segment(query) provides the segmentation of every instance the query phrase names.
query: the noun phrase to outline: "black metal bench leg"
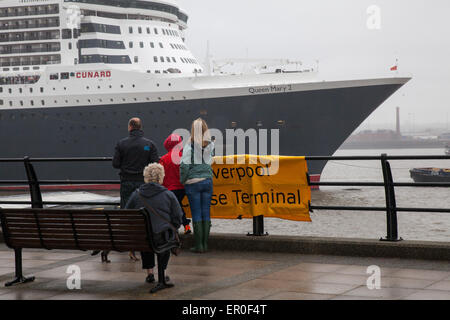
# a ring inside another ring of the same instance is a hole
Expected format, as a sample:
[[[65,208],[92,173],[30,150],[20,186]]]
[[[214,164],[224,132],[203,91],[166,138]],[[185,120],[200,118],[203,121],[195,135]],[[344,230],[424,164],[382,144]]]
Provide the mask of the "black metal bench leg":
[[[150,293],[155,293],[164,289],[174,287],[174,284],[170,283],[167,282],[165,274],[165,265],[163,265],[168,263],[164,263],[163,258],[164,260],[164,256],[160,254],[157,255],[158,267],[158,283],[155,287],[150,290]]]
[[[8,287],[18,284],[22,284],[30,282],[33,282],[35,279],[35,277],[24,277],[22,271],[22,250],[20,249],[15,249],[15,274],[16,278],[12,281],[6,283],[5,286]]]

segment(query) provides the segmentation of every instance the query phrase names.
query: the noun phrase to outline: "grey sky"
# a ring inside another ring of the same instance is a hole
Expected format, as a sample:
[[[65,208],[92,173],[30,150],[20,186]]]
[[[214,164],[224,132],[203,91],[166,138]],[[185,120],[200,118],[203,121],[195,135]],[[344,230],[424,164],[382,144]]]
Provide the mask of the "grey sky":
[[[187,44],[200,61],[204,61],[206,53],[206,42],[210,41],[213,58],[245,58],[247,54],[251,58],[289,58],[313,64],[317,58],[320,62],[320,77],[326,79],[370,78],[396,75],[389,70],[399,58],[399,75],[413,76],[413,80],[381,106],[360,128],[367,129],[382,126],[394,128],[395,122],[395,107],[401,107],[402,125],[405,130],[421,123],[440,125],[444,130],[447,125],[450,112],[450,11],[450,1],[442,0],[275,0],[175,0],[190,15]],[[377,5],[381,10],[381,30],[370,30],[367,26],[368,15],[367,10],[370,5]]]

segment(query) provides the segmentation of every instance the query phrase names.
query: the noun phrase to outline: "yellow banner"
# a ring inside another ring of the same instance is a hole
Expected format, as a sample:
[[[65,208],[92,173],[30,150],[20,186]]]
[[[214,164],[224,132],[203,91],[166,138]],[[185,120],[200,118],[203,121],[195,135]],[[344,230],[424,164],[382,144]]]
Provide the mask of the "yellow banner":
[[[288,220],[311,222],[309,211],[309,204],[311,200],[311,190],[308,184],[307,174],[308,170],[306,161],[304,157],[287,157],[265,156],[237,155],[238,156],[218,157],[214,158],[213,170],[214,174],[213,181],[214,188],[211,206],[211,218],[225,219],[250,218],[261,215]],[[186,214],[191,217],[187,196],[183,203]]]

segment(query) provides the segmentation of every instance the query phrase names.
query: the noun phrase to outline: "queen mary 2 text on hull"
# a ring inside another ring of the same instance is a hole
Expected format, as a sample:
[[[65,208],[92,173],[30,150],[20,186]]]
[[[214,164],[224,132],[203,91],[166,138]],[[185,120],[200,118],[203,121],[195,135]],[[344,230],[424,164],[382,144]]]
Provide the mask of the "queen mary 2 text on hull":
[[[87,71],[85,72],[77,72],[76,74],[76,78],[80,79],[81,78],[85,79],[86,78],[110,78],[111,76],[111,71]]]

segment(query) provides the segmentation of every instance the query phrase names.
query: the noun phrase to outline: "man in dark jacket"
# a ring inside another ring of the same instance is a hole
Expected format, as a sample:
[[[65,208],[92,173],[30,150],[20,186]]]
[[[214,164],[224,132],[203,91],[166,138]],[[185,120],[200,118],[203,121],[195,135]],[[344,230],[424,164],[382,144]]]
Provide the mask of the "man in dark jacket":
[[[123,139],[117,143],[113,160],[113,167],[120,170],[121,188],[120,192],[121,200],[121,209],[124,209],[126,204],[128,201],[131,194],[144,183],[143,171],[146,166],[151,163],[158,163],[159,161],[158,151],[154,143],[150,140],[145,138],[142,129],[142,121],[138,118],[134,118],[130,120],[128,125],[129,137]]]
[[[113,167],[120,170],[120,174],[121,184],[120,189],[121,205],[121,209],[124,209],[132,193],[144,183],[143,172],[144,168],[149,164],[159,162],[159,158],[157,149],[154,143],[150,140],[144,137],[144,133],[142,130],[142,121],[138,118],[133,118],[129,120],[128,126],[129,136],[123,139],[117,143],[113,160]],[[130,259],[136,261],[138,260],[133,252],[129,252]]]
[[[149,213],[156,245],[164,245],[168,238],[173,238],[181,225],[183,213],[180,205],[175,195],[171,192],[161,185],[164,179],[164,169],[162,165],[154,163],[147,166],[144,170],[144,174],[145,184],[141,186],[138,190],[134,191],[126,205],[126,209],[137,209],[150,207]],[[142,260],[142,267],[147,270],[147,275],[146,282],[151,283],[155,281],[153,270],[155,263],[154,254],[151,252],[141,252]],[[166,251],[158,255],[158,261],[165,271],[168,264],[170,256],[170,251]],[[174,286],[167,283],[170,279],[159,279],[158,286],[164,288]]]

